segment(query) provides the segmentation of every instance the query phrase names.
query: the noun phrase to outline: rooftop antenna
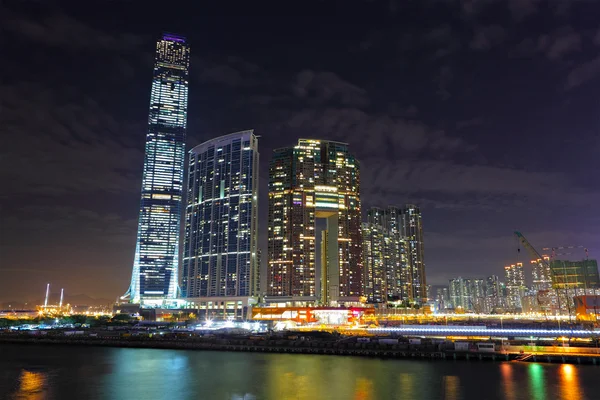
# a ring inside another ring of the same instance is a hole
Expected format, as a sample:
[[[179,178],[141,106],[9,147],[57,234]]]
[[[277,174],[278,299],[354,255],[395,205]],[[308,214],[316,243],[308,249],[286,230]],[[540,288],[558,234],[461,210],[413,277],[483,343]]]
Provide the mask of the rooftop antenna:
[[[46,309],[48,302],[49,292],[49,288],[50,284],[48,282],[47,286],[45,299],[44,306]]]
[[[61,289],[61,294],[60,299],[59,308],[62,308],[63,298],[64,293],[64,289]]]

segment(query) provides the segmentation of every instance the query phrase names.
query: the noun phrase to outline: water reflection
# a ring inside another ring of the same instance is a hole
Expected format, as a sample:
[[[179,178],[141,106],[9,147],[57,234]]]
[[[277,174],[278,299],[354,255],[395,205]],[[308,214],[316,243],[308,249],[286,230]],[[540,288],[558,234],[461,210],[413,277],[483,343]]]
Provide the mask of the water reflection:
[[[458,400],[460,396],[460,392],[459,383],[460,381],[458,376],[444,376],[444,400]]]
[[[515,392],[516,388],[514,384],[513,375],[513,368],[512,363],[506,362],[501,364],[500,369],[502,377],[503,391],[504,395],[507,400],[516,400],[516,394]]]
[[[533,363],[528,366],[529,383],[530,391],[533,399],[538,400],[546,400],[546,390],[544,378],[544,371],[542,365],[535,363]]]
[[[188,353],[170,350],[158,351],[151,349],[112,349],[114,356],[114,369],[107,377],[106,386],[113,399],[126,399],[141,398],[145,399],[158,398],[164,399],[175,398],[180,398],[186,393],[186,386],[176,383],[185,382],[189,379]]]
[[[577,371],[572,365],[564,364],[560,366],[559,375],[560,394],[562,399],[569,400],[578,400],[583,399],[583,395],[581,389],[578,376]]]
[[[400,386],[399,391],[403,396],[403,398],[409,399],[414,398],[414,384],[413,382],[414,378],[414,374],[409,374],[403,373],[405,374],[400,374],[399,381]]]
[[[356,383],[356,387],[354,395],[354,400],[374,400],[373,393],[373,382],[367,379],[359,378]]]
[[[384,360],[365,358],[300,355],[235,353],[200,351],[50,347],[30,349],[24,346],[0,346],[0,398],[7,392],[11,398],[30,400],[49,398],[62,399],[132,399],[283,400],[395,400],[549,400],[553,399],[578,400],[599,398],[600,384],[598,367],[531,363],[423,362],[419,360]]]
[[[19,386],[13,397],[14,399],[33,400],[44,399],[46,394],[47,378],[47,374],[42,372],[34,372],[23,370],[19,378]]]

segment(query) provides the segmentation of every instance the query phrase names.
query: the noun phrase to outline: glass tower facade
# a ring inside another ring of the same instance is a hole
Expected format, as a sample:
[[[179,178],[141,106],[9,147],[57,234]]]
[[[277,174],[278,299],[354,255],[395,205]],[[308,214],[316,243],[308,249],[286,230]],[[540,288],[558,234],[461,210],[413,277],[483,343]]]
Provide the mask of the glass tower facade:
[[[407,205],[398,213],[400,232],[407,242],[407,268],[403,280],[406,286],[405,290],[409,300],[423,303],[427,301],[427,292],[425,268],[424,255],[424,244],[422,220],[422,216],[419,208],[414,205]]]
[[[188,83],[190,50],[185,38],[166,33],[157,43],[149,112],[149,126],[146,140],[138,231],[132,277],[130,287],[124,297],[135,303],[159,303],[165,300],[174,299],[178,296],[178,270],[180,229],[183,183],[188,93]]]
[[[189,154],[189,165],[184,254],[183,253],[182,294],[184,298],[222,297],[246,297],[258,295],[259,288],[258,221],[258,141],[252,130],[248,130],[227,135],[202,143],[191,150]]]

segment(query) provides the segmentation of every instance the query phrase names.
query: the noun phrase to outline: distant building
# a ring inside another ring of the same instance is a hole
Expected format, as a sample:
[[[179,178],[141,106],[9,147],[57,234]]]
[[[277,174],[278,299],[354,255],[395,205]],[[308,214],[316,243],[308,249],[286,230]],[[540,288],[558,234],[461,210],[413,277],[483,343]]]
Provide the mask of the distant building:
[[[567,289],[573,291],[573,295],[585,295],[587,290],[592,290],[600,288],[600,280],[597,261],[593,259],[578,261],[556,260],[550,261],[550,268],[552,272],[552,281],[554,289]]]
[[[481,279],[458,277],[449,281],[448,291],[451,305],[454,309],[461,308],[467,311],[472,311],[476,313],[483,313],[485,305],[485,282]]]
[[[190,302],[198,303],[233,302],[237,307],[239,300],[247,307],[248,297],[259,295],[258,222],[258,165],[259,159],[258,140],[251,129],[226,135],[207,141],[189,151],[189,165],[184,254],[183,255],[182,294]]]
[[[425,270],[423,229],[421,210],[413,205],[407,205],[399,212],[399,222],[400,232],[407,242],[408,253],[407,254],[407,274],[406,279],[408,296],[410,300],[414,300],[423,303],[427,301],[426,277]]]
[[[471,303],[471,309],[476,313],[485,313],[485,296],[486,298],[485,281],[482,279],[470,279]]]
[[[551,269],[548,263],[548,258],[544,257],[546,262],[540,259],[536,260],[531,260],[532,282],[532,289],[536,291],[552,289],[552,280]]]
[[[380,302],[404,300],[409,300],[405,282],[407,263],[407,242],[401,235],[395,224],[397,212],[395,208],[383,209],[373,207],[367,213],[367,222],[363,224],[363,262],[365,270],[365,294],[370,302]]]
[[[150,103],[148,133],[146,137],[144,166],[136,247],[131,282],[128,291],[122,298],[134,303],[141,303],[152,306],[161,306],[164,301],[173,300],[178,297],[180,226],[182,212],[182,204],[185,143],[187,120],[188,89],[190,50],[185,38],[175,35],[166,34],[157,43]]]
[[[491,313],[496,312],[505,308],[505,297],[503,284],[500,282],[499,277],[495,275],[491,275],[486,278],[485,283],[485,300],[484,313]]]
[[[449,308],[452,308],[450,300],[449,291],[448,287],[441,287],[436,288],[436,295],[435,299],[437,310],[442,312],[443,311]]]
[[[464,310],[472,310],[472,300],[470,283],[470,279],[464,279],[461,277],[449,280],[449,286],[448,290],[451,304],[452,304],[452,308],[456,309],[460,308]]]
[[[268,263],[268,279],[267,296],[298,304],[315,302],[319,297],[321,304],[336,304],[358,302],[363,293],[363,282],[361,216],[359,191],[360,183],[360,172],[358,160],[351,154],[347,144],[324,140],[300,139],[296,146],[275,150],[270,163],[269,178]],[[317,293],[316,248],[319,240],[322,249],[321,276],[321,293]],[[324,219],[328,225],[318,238],[316,219]]]
[[[525,294],[526,288],[524,270],[522,262],[505,267],[505,278],[507,294],[507,307],[513,311],[518,311],[522,310],[522,303],[521,299]]]

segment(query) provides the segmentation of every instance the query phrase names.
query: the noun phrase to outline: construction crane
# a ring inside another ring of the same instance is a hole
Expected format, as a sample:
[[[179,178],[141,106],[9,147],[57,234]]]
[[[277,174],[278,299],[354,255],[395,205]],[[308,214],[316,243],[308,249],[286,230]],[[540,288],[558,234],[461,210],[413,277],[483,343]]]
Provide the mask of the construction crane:
[[[550,268],[548,261],[544,259],[544,258],[528,241],[522,234],[521,232],[517,231],[514,232],[514,233],[518,240],[521,245],[526,248],[533,257],[534,260],[541,260],[540,262],[545,266],[549,268]],[[518,248],[518,252],[520,253],[520,248]],[[550,269],[550,270],[552,274],[552,270]]]
[[[558,292],[558,282],[555,276],[555,271],[550,265],[548,259],[540,255],[540,254],[528,241],[519,231],[515,231],[514,234],[517,238],[520,244],[527,249],[531,256],[533,256],[536,261],[540,263],[550,271],[550,276],[552,280],[554,288],[556,289],[557,300],[559,309],[560,309],[560,296]],[[571,307],[570,303],[567,298],[566,303],[569,315],[571,318]],[[566,279],[563,285],[563,289],[565,290],[565,296],[568,297],[568,291]],[[564,248],[577,248],[581,246],[565,246]],[[539,296],[538,292],[538,304],[540,303]],[[520,253],[520,248],[518,248],[518,252]],[[553,258],[555,254],[553,250]],[[586,253],[587,255],[587,249],[585,249]]]

